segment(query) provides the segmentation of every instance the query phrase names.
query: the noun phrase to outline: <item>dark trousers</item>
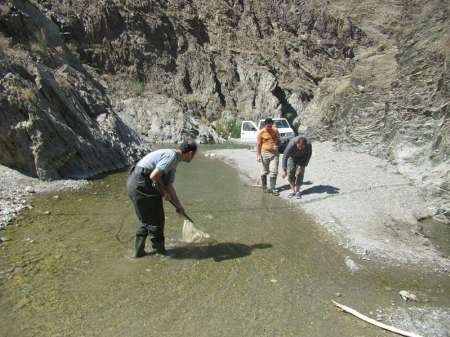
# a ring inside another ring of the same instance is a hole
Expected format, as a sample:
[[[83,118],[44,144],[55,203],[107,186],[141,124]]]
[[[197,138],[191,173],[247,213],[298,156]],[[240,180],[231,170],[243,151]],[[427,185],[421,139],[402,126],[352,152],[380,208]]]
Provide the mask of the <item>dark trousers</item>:
[[[151,172],[138,166],[131,168],[127,182],[127,187],[129,196],[134,206],[138,218],[140,222],[137,226],[136,231],[136,236],[145,238],[149,235],[154,248],[160,246],[164,247],[164,231],[165,217],[162,198],[159,192],[152,184],[152,182],[149,176]]]
[[[306,160],[304,159],[297,159],[295,160],[291,157],[289,157],[287,162],[288,178],[289,183],[297,186],[301,186],[303,184],[304,176],[304,172],[297,172],[300,165],[301,166],[305,166]]]

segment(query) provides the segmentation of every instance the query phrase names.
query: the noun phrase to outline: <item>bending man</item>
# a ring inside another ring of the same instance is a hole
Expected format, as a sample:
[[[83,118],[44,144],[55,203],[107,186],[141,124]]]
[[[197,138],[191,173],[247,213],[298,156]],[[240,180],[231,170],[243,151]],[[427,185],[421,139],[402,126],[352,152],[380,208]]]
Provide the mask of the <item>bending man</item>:
[[[180,161],[190,162],[193,158],[197,149],[196,142],[189,140],[180,144],[178,150],[170,149],[162,149],[151,152],[142,158],[136,165],[131,168],[127,183],[128,194],[134,206],[138,218],[140,222],[137,227],[135,241],[135,250],[134,257],[138,258],[145,255],[145,243],[147,236],[150,236],[151,243],[154,250],[158,253],[163,255],[167,254],[165,247],[164,227],[165,221],[165,217],[162,198],[172,202],[175,206],[179,214],[184,214],[184,209],[177,195],[173,184],[175,179],[176,168]]]
[[[300,188],[303,183],[305,168],[308,164],[312,154],[312,147],[305,137],[298,136],[291,139],[285,149],[282,162],[283,178],[288,174],[288,180],[292,190],[288,195],[289,198],[295,197],[299,199],[301,198]]]

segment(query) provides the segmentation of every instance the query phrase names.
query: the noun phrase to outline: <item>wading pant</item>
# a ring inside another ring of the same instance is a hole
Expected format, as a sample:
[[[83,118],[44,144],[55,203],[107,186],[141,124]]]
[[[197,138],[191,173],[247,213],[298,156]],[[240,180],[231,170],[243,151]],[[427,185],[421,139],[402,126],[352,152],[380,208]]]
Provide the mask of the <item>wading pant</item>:
[[[152,184],[152,182],[149,176],[151,172],[143,168],[137,166],[130,169],[130,171],[127,182],[127,187],[129,196],[134,206],[138,218],[140,222],[137,226],[136,233],[136,237],[145,239],[149,235],[153,248],[157,250],[164,249],[164,230],[165,218],[162,198],[159,192]]]
[[[288,160],[287,164],[288,178],[289,183],[297,186],[301,186],[303,184],[304,176],[304,172],[300,172],[299,170],[300,166],[304,166],[306,161],[302,160],[295,160],[291,157],[289,157]]]
[[[261,175],[266,177],[269,173],[271,178],[276,178],[278,174],[279,158],[279,154],[275,154],[268,152],[262,152],[261,157],[262,168]]]

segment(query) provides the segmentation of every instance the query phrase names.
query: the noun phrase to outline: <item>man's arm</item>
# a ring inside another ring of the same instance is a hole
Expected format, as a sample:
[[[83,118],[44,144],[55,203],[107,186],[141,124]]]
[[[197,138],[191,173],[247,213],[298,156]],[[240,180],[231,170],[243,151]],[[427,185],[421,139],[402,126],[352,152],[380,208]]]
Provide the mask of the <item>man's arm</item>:
[[[171,199],[169,200],[171,200],[176,208],[177,212],[181,214],[184,214],[184,209],[178,197],[175,189],[173,184],[171,183],[170,183],[167,188],[169,195],[170,193]]]
[[[166,200],[170,200],[170,196],[169,192],[167,188],[164,184],[162,180],[162,178],[163,172],[156,168],[151,173],[149,177],[156,185],[161,194]]]
[[[280,134],[277,128],[276,133],[276,141],[275,141],[277,146],[280,146],[281,143]]]
[[[261,159],[261,154],[262,142],[261,138],[260,133],[258,133],[256,139],[257,139],[256,148],[256,157],[257,161],[260,161]]]
[[[284,151],[282,163],[282,167],[283,171],[287,171],[287,163],[288,159],[291,154],[293,148],[295,144],[295,143],[291,138],[291,141],[289,141]]]
[[[305,162],[305,167],[307,166],[309,162],[312,155],[312,147],[311,143],[308,142],[307,147],[307,158]]]

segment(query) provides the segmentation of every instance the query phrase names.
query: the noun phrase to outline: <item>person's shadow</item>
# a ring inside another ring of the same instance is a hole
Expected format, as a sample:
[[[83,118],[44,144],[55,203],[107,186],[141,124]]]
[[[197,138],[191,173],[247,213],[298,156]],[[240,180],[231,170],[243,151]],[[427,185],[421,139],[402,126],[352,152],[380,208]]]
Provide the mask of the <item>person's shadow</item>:
[[[254,249],[261,249],[272,248],[271,244],[264,243],[249,245],[238,243],[231,243],[228,242],[224,243],[220,243],[197,245],[199,244],[180,247],[176,247],[169,249],[171,258],[176,259],[204,259],[213,258],[217,262],[244,257],[250,255]]]
[[[336,187],[329,185],[317,185],[312,187],[311,187],[302,191],[303,196],[304,195],[318,193],[334,194],[338,194],[340,189]]]
[[[286,190],[290,190],[290,188],[291,188],[289,184],[286,184],[278,187],[279,192],[285,191]],[[313,183],[310,181],[304,181],[302,185],[302,186],[306,185],[310,185]]]

